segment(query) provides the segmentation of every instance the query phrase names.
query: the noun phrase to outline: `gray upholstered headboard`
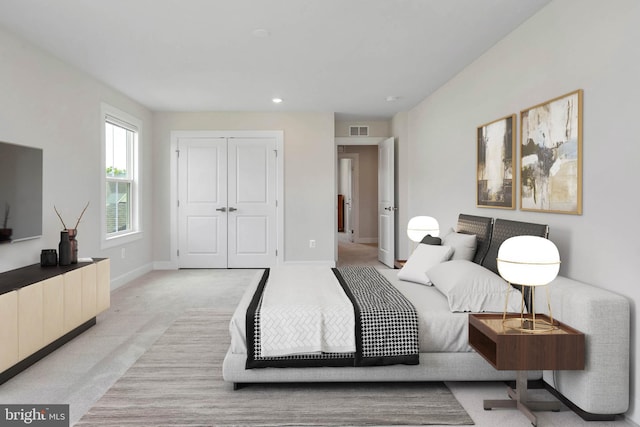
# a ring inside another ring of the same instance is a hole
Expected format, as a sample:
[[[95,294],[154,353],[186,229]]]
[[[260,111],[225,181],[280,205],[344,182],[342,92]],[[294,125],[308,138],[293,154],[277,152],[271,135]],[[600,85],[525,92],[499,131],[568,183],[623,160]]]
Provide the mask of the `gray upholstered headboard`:
[[[522,235],[529,235],[548,238],[548,226],[542,224],[530,223],[500,219],[496,219],[494,223],[489,246],[486,255],[482,261],[481,265],[499,275],[497,268],[497,257],[499,248],[502,243],[509,238]]]
[[[483,261],[489,248],[492,230],[493,218],[469,215],[465,214],[459,214],[456,230],[457,232],[467,234],[475,234],[477,237],[477,246],[473,261],[478,264],[482,264]]]
[[[548,234],[549,226],[542,224],[531,223],[499,219],[492,220],[492,218],[460,214],[456,228],[457,232],[468,234],[475,234],[477,237],[477,248],[473,261],[492,271],[497,274],[499,274],[497,267],[497,256],[500,245],[506,240],[511,237],[523,235],[530,235],[548,238]],[[529,292],[524,295],[526,307],[530,307],[531,294],[529,287]],[[511,285],[522,291],[522,286],[515,284]]]
[[[477,237],[477,248],[474,256],[473,261],[498,274],[497,267],[497,256],[500,245],[506,240],[511,237],[523,235],[530,235],[548,238],[549,229],[548,225],[499,219],[495,219],[488,217],[477,216],[460,213],[456,227],[456,232],[467,234],[475,234]]]

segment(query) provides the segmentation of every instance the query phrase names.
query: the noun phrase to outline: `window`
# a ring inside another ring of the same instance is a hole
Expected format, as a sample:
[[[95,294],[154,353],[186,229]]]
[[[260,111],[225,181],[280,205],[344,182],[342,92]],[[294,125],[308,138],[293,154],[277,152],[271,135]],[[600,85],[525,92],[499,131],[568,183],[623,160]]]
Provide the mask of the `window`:
[[[138,222],[138,173],[137,150],[140,126],[140,121],[112,107],[103,105],[104,161],[103,165],[104,189],[103,223],[104,237],[106,241],[125,236],[129,236],[139,231]]]

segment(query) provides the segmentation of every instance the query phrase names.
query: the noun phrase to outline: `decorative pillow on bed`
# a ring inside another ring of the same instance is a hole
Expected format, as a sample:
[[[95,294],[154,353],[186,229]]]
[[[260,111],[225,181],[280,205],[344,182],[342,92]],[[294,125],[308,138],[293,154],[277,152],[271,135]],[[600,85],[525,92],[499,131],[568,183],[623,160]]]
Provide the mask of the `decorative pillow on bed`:
[[[508,312],[520,312],[521,300],[520,292],[499,276],[491,271],[471,261],[465,260],[452,260],[435,266],[426,272],[435,287],[447,297],[451,312],[503,312],[505,307],[505,300],[507,292],[511,288],[507,309]]]
[[[420,243],[431,245],[440,245],[443,243],[442,242],[441,238],[432,236],[430,235],[426,235],[421,241]]]
[[[397,277],[402,280],[414,282],[426,285],[431,285],[429,278],[425,272],[439,263],[449,260],[453,252],[452,248],[448,246],[443,246],[429,245],[420,243],[410,256],[404,265],[399,271]]]
[[[442,239],[442,244],[447,245],[452,247],[454,251],[451,259],[454,260],[462,259],[467,260],[473,260],[477,246],[477,238],[475,234],[456,233],[451,227],[447,234]]]

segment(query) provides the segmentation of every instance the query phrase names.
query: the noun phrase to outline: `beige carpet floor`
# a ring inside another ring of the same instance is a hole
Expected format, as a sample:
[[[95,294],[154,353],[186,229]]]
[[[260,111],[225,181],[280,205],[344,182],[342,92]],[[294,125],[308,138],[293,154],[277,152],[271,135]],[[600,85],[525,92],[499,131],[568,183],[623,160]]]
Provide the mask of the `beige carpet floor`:
[[[252,385],[236,391],[222,380],[221,365],[229,343],[227,326],[231,313],[205,309],[193,309],[178,318],[156,342],[107,392],[78,422],[76,426],[167,426],[190,425],[213,426],[241,425],[254,426],[298,426],[443,425],[458,425],[473,424],[472,420],[452,394],[443,383],[355,384],[306,384]]]
[[[338,240],[338,255],[337,266],[354,265],[363,266],[363,265],[379,267],[380,268],[387,268],[385,265],[378,261],[378,244],[363,244],[353,243],[343,240]]]

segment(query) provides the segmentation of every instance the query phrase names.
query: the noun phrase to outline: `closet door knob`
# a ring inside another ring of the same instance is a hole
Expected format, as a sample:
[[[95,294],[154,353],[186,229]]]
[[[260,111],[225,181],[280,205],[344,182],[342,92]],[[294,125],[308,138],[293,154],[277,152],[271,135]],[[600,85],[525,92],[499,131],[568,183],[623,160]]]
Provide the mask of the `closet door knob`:
[[[223,208],[217,208],[216,211],[225,212],[226,212],[226,207],[221,207]]]
[[[238,210],[237,209],[233,207],[230,207],[229,210],[229,212],[233,212]]]

